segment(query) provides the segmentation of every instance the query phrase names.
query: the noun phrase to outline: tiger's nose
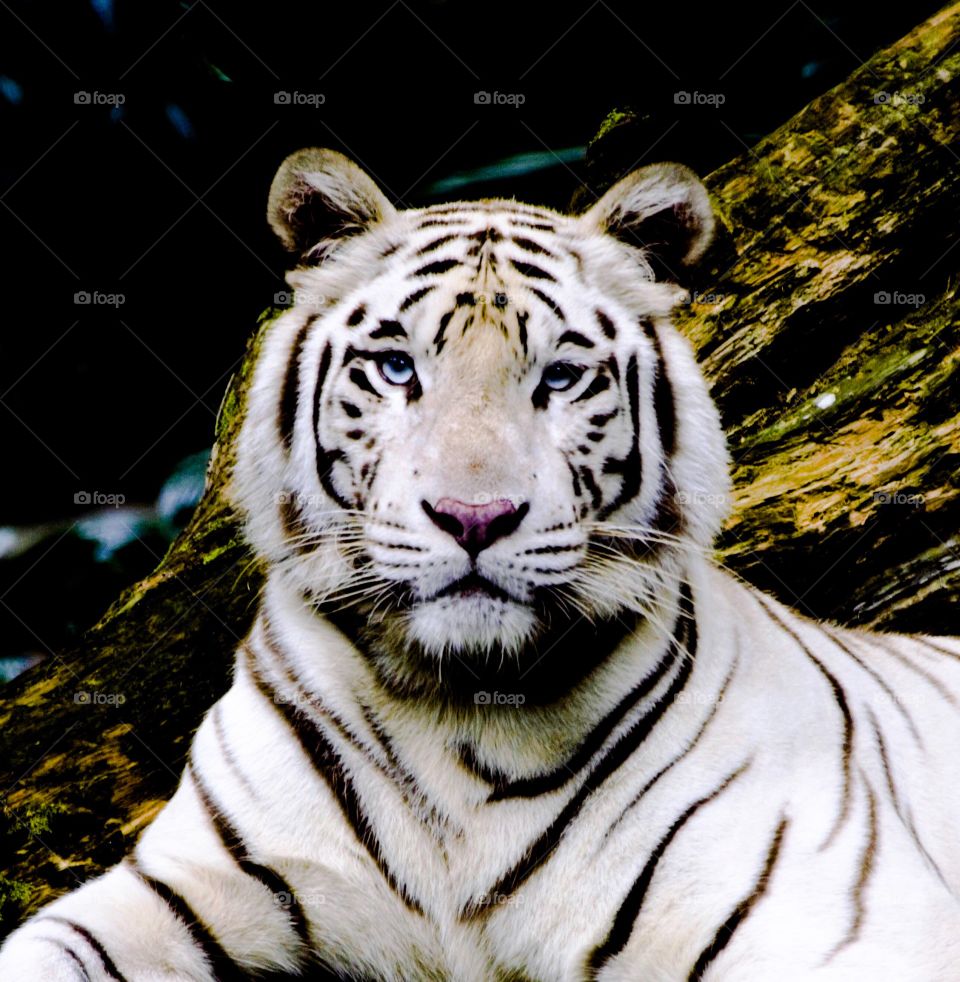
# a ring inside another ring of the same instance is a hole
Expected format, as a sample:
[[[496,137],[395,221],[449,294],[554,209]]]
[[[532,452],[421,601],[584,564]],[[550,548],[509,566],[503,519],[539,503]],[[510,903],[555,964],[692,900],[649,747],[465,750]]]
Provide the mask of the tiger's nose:
[[[529,510],[529,504],[524,502],[518,508],[510,500],[500,499],[484,504],[472,504],[446,497],[438,500],[435,506],[431,506],[425,499],[421,503],[424,511],[435,525],[455,538],[459,545],[474,559],[479,553],[497,540],[510,534],[516,530]]]

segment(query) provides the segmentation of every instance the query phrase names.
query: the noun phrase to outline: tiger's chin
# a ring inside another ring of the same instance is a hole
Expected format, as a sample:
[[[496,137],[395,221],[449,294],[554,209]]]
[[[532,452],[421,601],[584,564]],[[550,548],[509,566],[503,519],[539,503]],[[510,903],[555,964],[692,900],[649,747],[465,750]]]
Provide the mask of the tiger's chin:
[[[436,598],[416,605],[406,614],[405,623],[408,639],[427,655],[438,659],[451,655],[473,659],[495,655],[499,657],[517,656],[538,634],[541,626],[538,616],[531,607],[513,600],[491,596],[478,592]]]

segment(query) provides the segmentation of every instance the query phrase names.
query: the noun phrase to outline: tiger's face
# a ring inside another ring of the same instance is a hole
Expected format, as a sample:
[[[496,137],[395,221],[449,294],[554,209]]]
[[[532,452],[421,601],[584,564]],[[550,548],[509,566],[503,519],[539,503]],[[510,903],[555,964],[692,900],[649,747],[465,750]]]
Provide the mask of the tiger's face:
[[[273,325],[258,367],[238,456],[236,489],[254,546],[317,607],[361,610],[367,630],[425,659],[521,655],[574,618],[609,619],[626,610],[655,612],[658,584],[690,548],[705,548],[715,532],[726,485],[725,452],[716,414],[687,345],[669,325],[669,313],[683,292],[654,275],[698,256],[708,243],[713,221],[704,189],[692,174],[675,165],[647,168],[625,179],[584,215],[575,217],[509,201],[470,202],[397,212],[356,165],[329,151],[304,151],[285,162],[271,190],[270,219],[282,240],[305,260],[289,277],[298,301]]]

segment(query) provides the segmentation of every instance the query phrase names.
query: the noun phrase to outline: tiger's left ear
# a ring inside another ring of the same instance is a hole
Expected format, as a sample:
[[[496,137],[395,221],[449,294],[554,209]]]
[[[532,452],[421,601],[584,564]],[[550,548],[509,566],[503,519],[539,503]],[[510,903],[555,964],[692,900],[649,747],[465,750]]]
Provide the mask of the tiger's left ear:
[[[711,241],[714,228],[714,215],[706,188],[692,170],[677,163],[661,163],[640,168],[623,178],[605,193],[582,217],[584,221],[630,245],[643,249],[658,279],[677,279],[681,266],[693,264],[703,255]]]
[[[359,234],[397,212],[369,175],[350,159],[331,149],[308,148],[295,152],[283,161],[272,183],[269,194],[267,215],[270,225],[287,250],[299,254],[302,263],[318,263],[344,238]]]

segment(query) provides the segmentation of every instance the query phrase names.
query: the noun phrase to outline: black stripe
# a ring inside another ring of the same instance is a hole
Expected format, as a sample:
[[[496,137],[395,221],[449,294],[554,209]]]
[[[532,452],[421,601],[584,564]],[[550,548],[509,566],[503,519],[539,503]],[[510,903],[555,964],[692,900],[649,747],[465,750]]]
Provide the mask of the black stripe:
[[[916,635],[911,635],[911,640],[942,655],[955,659],[960,659],[960,653],[952,650],[930,640],[930,638]]]
[[[224,728],[221,712],[220,703],[214,705],[210,715],[214,725],[214,731],[221,754],[233,776],[251,798],[255,800],[260,800],[261,796],[259,791],[252,783],[248,776],[239,766],[232,748],[228,742]]]
[[[347,320],[348,326],[355,326],[360,323],[365,315],[366,310],[365,305],[361,304],[352,311]]]
[[[781,819],[768,850],[763,868],[750,894],[740,902],[728,918],[718,929],[711,943],[705,948],[696,961],[688,977],[688,982],[700,982],[704,973],[710,964],[730,942],[734,933],[756,904],[766,893],[773,870],[779,855],[784,834],[788,824],[787,819]]]
[[[387,864],[378,838],[360,802],[359,797],[340,757],[322,729],[296,707],[282,700],[254,666],[251,650],[244,644],[249,658],[249,671],[257,688],[266,702],[270,704],[287,724],[319,776],[327,785],[338,804],[343,815],[355,835],[386,881],[410,910],[422,914],[422,909],[405,885],[399,882]]]
[[[555,300],[537,288],[530,288],[532,293],[545,304],[549,307],[558,319],[565,322],[566,318],[562,309]]]
[[[517,226],[539,230],[552,232],[556,232],[556,227],[552,224],[548,224],[544,222],[538,223],[525,221],[520,219],[512,218],[511,223]]]
[[[814,665],[829,685],[842,717],[843,724],[842,757],[843,790],[840,810],[832,830],[819,849],[824,850],[836,835],[850,811],[851,799],[851,765],[854,734],[854,723],[844,691],[836,678],[812,652],[801,639],[774,610],[764,595],[759,593],[753,593],[754,598],[772,621],[788,635]]]
[[[409,275],[412,277],[420,277],[444,273],[462,264],[458,260],[450,259],[440,260],[429,263],[419,268]]]
[[[903,704],[901,700],[882,676],[854,652],[850,647],[840,640],[836,632],[828,627],[823,626],[822,629],[834,644],[849,657],[863,670],[869,674],[882,689],[903,717],[915,740],[919,743],[921,739],[918,729],[912,717]]]
[[[331,471],[334,464],[345,455],[339,450],[326,450],[321,443],[319,428],[322,391],[329,369],[332,356],[331,346],[329,341],[322,352],[314,394],[313,423],[315,444],[316,466],[319,480],[324,490],[336,504],[343,508],[351,508],[350,503],[345,500],[333,485]]]
[[[517,272],[530,278],[541,279],[551,282],[556,282],[556,277],[547,271],[533,264],[521,261],[510,259],[510,263]]]
[[[860,866],[857,879],[851,891],[851,900],[853,915],[850,927],[846,935],[829,954],[822,964],[829,962],[836,954],[853,943],[859,938],[866,912],[863,894],[874,868],[878,837],[877,803],[875,793],[864,777],[864,786],[868,802],[868,818],[866,839],[860,857]]]
[[[291,886],[277,871],[252,861],[243,838],[216,803],[197,769],[192,754],[186,769],[192,780],[213,827],[227,851],[245,874],[258,881],[273,895],[278,907],[286,913],[291,925],[306,949],[310,949],[311,941],[306,918]]]
[[[415,256],[421,256],[435,250],[448,242],[459,237],[455,234],[448,234],[433,240],[416,251]]]
[[[552,554],[557,554],[567,552],[575,552],[579,550],[579,545],[547,545],[523,550],[523,555]]]
[[[689,587],[684,583],[672,636],[664,655],[648,675],[639,682],[605,715],[582,741],[574,754],[563,763],[548,773],[511,782],[495,789],[488,798],[489,802],[513,798],[529,798],[554,791],[574,778],[601,747],[615,728],[635,706],[656,687],[675,663],[682,637],[686,634],[685,621],[692,616],[692,605]],[[540,547],[546,549],[559,547]]]
[[[379,326],[374,330],[369,333],[368,338],[377,340],[387,338],[405,338],[408,336],[406,330],[396,320],[381,320]]]
[[[439,323],[439,327],[433,340],[438,355],[441,353],[446,342],[445,333],[447,327],[455,311],[448,311],[442,315]]]
[[[61,952],[75,963],[82,975],[83,982],[90,982],[90,976],[83,961],[75,951],[68,945],[57,938],[42,936],[34,939],[43,942],[48,942],[56,946]]]
[[[591,497],[591,507],[597,511],[602,503],[602,492],[595,479],[591,469],[584,465],[578,468],[584,485],[590,493]]]
[[[402,312],[407,310],[422,299],[428,294],[436,288],[436,284],[432,284],[419,289],[405,298],[401,303],[399,309]]]
[[[557,342],[557,346],[567,343],[573,344],[585,348],[591,348],[595,347],[594,342],[578,332],[570,330],[566,330],[560,337]]]
[[[604,836],[605,841],[623,821],[632,808],[639,803],[646,794],[671,770],[680,763],[695,749],[707,728],[716,715],[722,703],[739,663],[739,654],[734,664],[731,668],[709,712],[695,735],[686,748],[668,762],[651,778],[644,785],[624,808],[618,817],[610,826]]]
[[[353,404],[346,401],[341,401],[340,406],[349,418],[358,418],[362,416],[362,410]]]
[[[598,322],[604,334],[608,339],[613,340],[616,338],[616,329],[610,318],[602,311],[598,309],[595,312]]]
[[[299,373],[299,360],[308,332],[314,321],[313,317],[298,330],[287,365],[278,413],[278,428],[283,446],[288,452],[291,447],[298,405]]]
[[[349,378],[352,383],[362,390],[380,399],[382,395],[372,384],[364,371],[359,368],[352,368],[349,373]]]
[[[659,337],[652,324],[643,322],[643,329],[653,345],[656,355],[656,371],[654,387],[654,397],[655,413],[658,423],[661,444],[667,457],[671,456],[675,450],[677,422],[674,395]]]
[[[529,316],[528,312],[522,312],[518,311],[517,316],[519,339],[522,351],[525,357],[528,353],[528,336],[527,321]]]
[[[521,236],[513,236],[512,241],[519,247],[525,251],[536,254],[545,255],[553,259],[557,258],[555,254],[545,247],[531,239]]]
[[[451,220],[433,219],[424,220],[417,225],[418,230],[431,227],[449,227],[464,223],[468,219],[464,218]]]
[[[81,937],[96,954],[102,965],[106,976],[115,982],[127,982],[127,981],[109,955],[104,947],[90,931],[81,925],[69,919],[53,914],[43,914],[37,920],[47,920],[59,923],[67,927]]]
[[[482,245],[488,241],[492,243],[497,243],[501,241],[503,237],[497,229],[492,227],[488,227],[466,236],[468,239]]]
[[[896,813],[904,827],[910,834],[919,851],[943,884],[952,892],[952,888],[948,883],[943,873],[920,839],[912,819],[903,813],[898,792],[894,781],[889,757],[884,739],[878,723],[869,707],[867,712],[875,737],[890,797]]]
[[[622,951],[630,937],[658,863],[677,834],[699,809],[717,798],[749,765],[749,761],[733,772],[711,793],[695,801],[680,815],[654,849],[640,874],[628,892],[617,913],[606,939],[592,951],[588,959],[588,977],[594,978],[607,962]]]
[[[216,939],[207,926],[190,906],[184,897],[164,882],[147,874],[133,861],[129,867],[133,873],[163,901],[171,911],[186,927],[194,943],[203,953],[217,982],[239,982],[252,978],[229,955]]]
[[[697,641],[696,616],[685,622],[689,657],[684,658],[671,684],[643,716],[633,722],[627,731],[621,735],[595,765],[581,785],[551,824],[528,848],[523,857],[492,886],[481,898],[469,902],[461,913],[464,918],[476,917],[490,911],[490,898],[508,896],[518,890],[556,848],[562,835],[577,816],[588,797],[602,785],[638,749],[685,686],[692,671]]]
[[[608,376],[598,373],[590,383],[579,396],[572,400],[572,403],[576,403],[589,400],[607,390],[610,386],[610,380]]]
[[[626,457],[622,459],[608,459],[603,466],[603,473],[622,473],[621,487],[615,498],[598,513],[598,517],[604,519],[638,495],[642,485],[642,465],[639,448],[640,423],[639,414],[639,376],[637,359],[634,354],[629,361],[625,375],[631,421],[631,445]]]
[[[302,507],[299,496],[296,492],[285,491],[281,497],[278,506],[278,511],[282,529],[285,537],[294,541],[295,551],[299,554],[304,554],[312,550],[315,546],[316,537],[309,535],[311,531]],[[312,537],[315,541],[311,542]]]

